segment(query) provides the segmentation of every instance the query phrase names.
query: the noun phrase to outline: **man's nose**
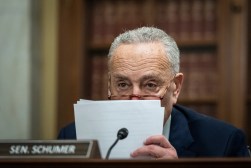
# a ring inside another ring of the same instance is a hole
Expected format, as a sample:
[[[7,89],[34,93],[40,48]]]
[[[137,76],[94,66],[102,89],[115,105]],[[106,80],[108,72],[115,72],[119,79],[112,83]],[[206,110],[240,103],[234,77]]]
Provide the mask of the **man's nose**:
[[[133,94],[130,96],[130,100],[140,100],[142,98],[140,97],[142,96]]]
[[[138,86],[134,86],[132,91],[131,95],[130,99],[131,97],[131,100],[137,100],[141,99],[140,94],[141,94],[141,90]]]

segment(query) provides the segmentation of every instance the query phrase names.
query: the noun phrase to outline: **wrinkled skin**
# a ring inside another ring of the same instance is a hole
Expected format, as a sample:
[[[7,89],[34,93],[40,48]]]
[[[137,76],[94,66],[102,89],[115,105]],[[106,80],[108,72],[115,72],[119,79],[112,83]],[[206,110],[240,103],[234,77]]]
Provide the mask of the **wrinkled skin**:
[[[174,75],[171,71],[171,67],[168,59],[165,54],[164,48],[162,44],[158,42],[154,43],[123,44],[114,51],[113,56],[109,64],[109,77],[110,79],[108,84],[109,88],[109,94],[114,94],[114,95],[125,92],[127,94],[133,94],[140,95],[145,94],[144,90],[151,90],[155,93],[159,95],[164,95],[161,103],[165,108],[164,124],[170,115],[173,106],[177,101],[181,89],[183,78],[183,73],[178,73]],[[150,157],[154,159],[165,159],[178,158],[176,151],[167,139],[162,135],[153,135],[145,140],[144,144],[142,146],[131,153],[131,157],[135,158],[145,156]],[[132,97],[132,99],[138,99],[138,97]]]

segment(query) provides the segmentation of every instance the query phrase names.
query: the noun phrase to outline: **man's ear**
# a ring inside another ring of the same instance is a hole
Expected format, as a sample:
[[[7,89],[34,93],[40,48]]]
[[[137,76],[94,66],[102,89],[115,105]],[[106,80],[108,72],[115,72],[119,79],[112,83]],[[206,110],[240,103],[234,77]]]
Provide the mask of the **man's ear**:
[[[182,73],[177,73],[174,78],[174,87],[175,85],[173,92],[174,99],[175,97],[177,102],[177,100],[179,95],[182,87],[184,76]]]
[[[109,71],[108,74],[108,84],[107,82],[108,86],[108,98],[111,94],[111,88],[110,90],[111,86],[111,79]]]

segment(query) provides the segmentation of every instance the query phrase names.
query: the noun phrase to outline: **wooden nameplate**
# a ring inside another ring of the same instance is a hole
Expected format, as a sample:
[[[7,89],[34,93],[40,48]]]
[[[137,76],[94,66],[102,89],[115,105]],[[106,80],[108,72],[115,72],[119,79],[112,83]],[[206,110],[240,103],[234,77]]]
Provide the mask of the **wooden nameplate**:
[[[32,158],[32,157],[36,158],[40,157],[59,158],[70,158],[68,157],[77,158],[101,158],[100,152],[98,144],[96,140],[0,140],[0,158],[21,157],[27,157]]]

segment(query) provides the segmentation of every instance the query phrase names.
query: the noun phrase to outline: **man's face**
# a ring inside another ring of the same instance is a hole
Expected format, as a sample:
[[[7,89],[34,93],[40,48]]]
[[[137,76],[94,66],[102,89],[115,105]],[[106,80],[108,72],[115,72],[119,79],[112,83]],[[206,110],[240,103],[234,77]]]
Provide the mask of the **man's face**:
[[[123,96],[120,95],[137,95],[129,97],[132,99],[146,99],[143,97],[140,98],[141,95],[154,95],[146,98],[150,99],[159,99],[163,96],[162,102],[162,106],[165,106],[165,113],[166,111],[165,120],[166,120],[171,112],[172,106],[177,100],[177,94],[175,97],[173,94],[176,89],[174,81],[174,77],[171,72],[171,68],[170,63],[168,59],[165,54],[164,47],[161,43],[154,43],[125,44],[120,46],[114,51],[112,59],[110,63],[109,72],[110,74],[109,87],[111,95],[115,95],[116,98],[119,99]]]

